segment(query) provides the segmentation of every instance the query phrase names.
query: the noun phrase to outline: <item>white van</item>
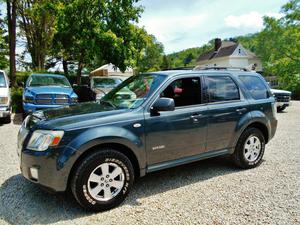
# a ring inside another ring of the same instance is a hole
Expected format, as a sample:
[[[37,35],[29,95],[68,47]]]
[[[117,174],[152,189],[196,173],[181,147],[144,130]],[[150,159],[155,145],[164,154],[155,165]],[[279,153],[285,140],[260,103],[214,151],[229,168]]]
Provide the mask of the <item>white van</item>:
[[[7,76],[4,71],[0,70],[0,119],[4,118],[5,122],[9,123],[11,119],[11,99],[9,85],[9,81]]]

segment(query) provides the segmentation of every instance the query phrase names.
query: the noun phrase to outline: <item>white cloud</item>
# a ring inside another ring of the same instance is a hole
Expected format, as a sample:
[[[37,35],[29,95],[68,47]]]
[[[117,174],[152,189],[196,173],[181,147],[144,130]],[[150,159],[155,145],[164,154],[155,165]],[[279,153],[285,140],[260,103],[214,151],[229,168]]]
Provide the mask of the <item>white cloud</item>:
[[[234,28],[243,28],[258,29],[262,29],[263,27],[263,15],[255,11],[253,11],[246,14],[243,14],[238,16],[232,15],[228,16],[224,19],[226,26]],[[271,16],[277,18],[281,17],[281,14],[277,13],[268,13],[267,16]]]

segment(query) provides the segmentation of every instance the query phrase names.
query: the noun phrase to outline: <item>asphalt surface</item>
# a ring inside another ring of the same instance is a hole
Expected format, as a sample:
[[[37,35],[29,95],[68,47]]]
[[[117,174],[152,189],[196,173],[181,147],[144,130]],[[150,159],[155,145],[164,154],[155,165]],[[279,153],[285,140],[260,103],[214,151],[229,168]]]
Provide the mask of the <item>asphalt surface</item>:
[[[99,213],[90,213],[81,209],[72,198],[62,194],[49,194],[27,180],[20,175],[19,162],[16,151],[16,145],[17,133],[21,123],[17,118],[10,124],[0,125],[0,224],[136,224],[263,224],[300,224],[300,102],[293,102],[293,106],[289,108],[284,112],[278,114],[278,130],[273,140],[267,145],[263,163],[260,167],[249,170],[243,170],[237,169],[228,158],[215,158],[150,174],[136,182],[131,193],[122,205],[110,211]]]

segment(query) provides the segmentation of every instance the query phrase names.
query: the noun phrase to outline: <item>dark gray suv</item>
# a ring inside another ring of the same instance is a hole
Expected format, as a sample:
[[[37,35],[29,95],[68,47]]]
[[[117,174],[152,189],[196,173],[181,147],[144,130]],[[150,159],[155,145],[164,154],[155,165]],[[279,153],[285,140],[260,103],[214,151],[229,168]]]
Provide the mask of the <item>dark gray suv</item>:
[[[122,202],[132,187],[135,178],[143,176],[151,172],[212,157],[224,155],[230,155],[238,166],[246,169],[255,167],[261,164],[266,144],[274,135],[277,127],[276,108],[274,98],[267,84],[259,74],[242,70],[220,69],[200,69],[188,71],[169,71],[149,73],[131,77],[104,96],[99,102],[79,104],[62,108],[44,110],[36,112],[26,118],[19,132],[18,139],[18,153],[20,157],[22,174],[30,181],[57,192],[65,191],[69,188],[80,205],[89,210],[99,211],[113,208]]]

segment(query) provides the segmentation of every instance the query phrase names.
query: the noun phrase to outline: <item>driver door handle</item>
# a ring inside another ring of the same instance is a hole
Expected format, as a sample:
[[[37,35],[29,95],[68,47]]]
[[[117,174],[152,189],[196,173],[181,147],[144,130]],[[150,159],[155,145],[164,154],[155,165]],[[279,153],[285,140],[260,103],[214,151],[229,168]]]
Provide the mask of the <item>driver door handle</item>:
[[[199,122],[199,120],[202,116],[202,114],[194,114],[191,116],[190,117],[193,121],[194,122]]]

